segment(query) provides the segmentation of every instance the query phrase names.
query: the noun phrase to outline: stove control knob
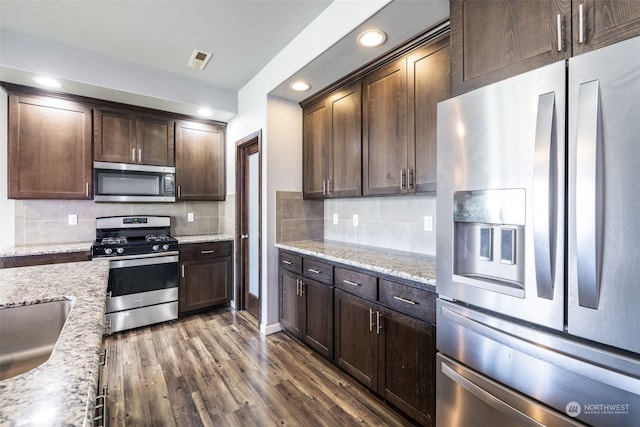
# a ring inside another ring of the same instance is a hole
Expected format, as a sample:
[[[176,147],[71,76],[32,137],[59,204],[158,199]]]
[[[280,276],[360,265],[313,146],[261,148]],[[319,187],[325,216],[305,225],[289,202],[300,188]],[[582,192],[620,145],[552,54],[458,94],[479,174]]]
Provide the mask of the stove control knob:
[[[105,247],[104,252],[106,255],[109,255],[114,251],[110,248],[106,248]]]
[[[160,246],[158,245],[153,245],[152,248],[153,251],[158,251],[160,248]]]
[[[167,250],[169,249],[169,245],[168,244],[164,244],[162,247],[162,249],[166,251]]]
[[[120,247],[119,246],[116,250],[117,254],[123,254],[124,252],[124,248]]]

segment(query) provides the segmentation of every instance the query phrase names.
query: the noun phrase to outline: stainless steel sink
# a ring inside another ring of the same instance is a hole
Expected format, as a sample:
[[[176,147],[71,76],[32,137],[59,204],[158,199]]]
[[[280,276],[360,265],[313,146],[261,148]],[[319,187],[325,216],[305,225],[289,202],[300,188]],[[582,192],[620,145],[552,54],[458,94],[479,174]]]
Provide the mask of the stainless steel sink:
[[[49,359],[54,349],[66,320],[73,304],[73,300],[61,300],[57,301],[0,309],[0,380],[8,379],[26,372],[38,366]]]

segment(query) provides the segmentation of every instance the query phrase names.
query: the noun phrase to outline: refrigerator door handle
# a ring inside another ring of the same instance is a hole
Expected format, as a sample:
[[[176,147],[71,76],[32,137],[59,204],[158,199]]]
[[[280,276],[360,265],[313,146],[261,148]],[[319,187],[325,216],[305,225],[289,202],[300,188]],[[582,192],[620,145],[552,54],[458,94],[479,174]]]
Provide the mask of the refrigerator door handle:
[[[576,229],[576,243],[578,302],[580,306],[597,309],[599,305],[600,287],[600,276],[602,263],[603,219],[603,191],[601,125],[599,82],[596,80],[580,84],[578,96],[576,147],[575,221]]]
[[[534,162],[533,201],[534,253],[537,293],[539,298],[553,299],[555,270],[557,232],[556,219],[558,210],[557,201],[557,184],[558,180],[557,161],[557,143],[554,130],[555,104],[555,92],[539,95],[536,128]]]

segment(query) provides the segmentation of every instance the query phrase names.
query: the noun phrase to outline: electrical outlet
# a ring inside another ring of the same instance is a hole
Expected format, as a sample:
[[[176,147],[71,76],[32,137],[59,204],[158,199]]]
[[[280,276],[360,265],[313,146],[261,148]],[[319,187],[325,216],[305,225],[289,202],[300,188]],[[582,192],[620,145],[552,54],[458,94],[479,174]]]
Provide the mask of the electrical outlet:
[[[338,224],[338,215],[339,214],[335,213],[333,215],[333,224],[336,225]]]
[[[187,221],[190,222],[194,222],[195,216],[193,212],[189,212],[187,215]]]
[[[68,225],[77,225],[77,214],[69,214],[68,217]]]
[[[433,217],[431,216],[424,216],[424,230],[429,232],[433,231]]]
[[[353,214],[353,224],[354,226],[358,226],[358,214]]]

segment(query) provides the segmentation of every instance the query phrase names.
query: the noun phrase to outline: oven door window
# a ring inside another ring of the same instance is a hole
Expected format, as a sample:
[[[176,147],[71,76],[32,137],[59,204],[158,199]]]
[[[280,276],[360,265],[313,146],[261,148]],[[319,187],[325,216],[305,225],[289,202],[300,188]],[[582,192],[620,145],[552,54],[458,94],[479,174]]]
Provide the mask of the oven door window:
[[[102,195],[131,195],[158,196],[162,195],[162,179],[163,175],[159,173],[125,171],[99,170],[96,175],[97,194]]]
[[[113,297],[171,288],[178,287],[179,275],[178,256],[170,256],[168,257],[159,257],[125,260],[111,261],[111,266],[109,274],[108,289]]]

